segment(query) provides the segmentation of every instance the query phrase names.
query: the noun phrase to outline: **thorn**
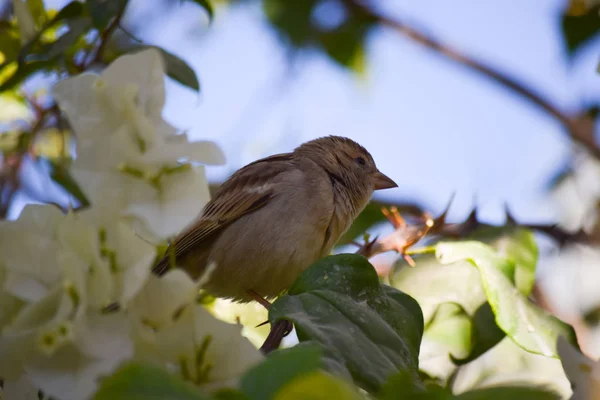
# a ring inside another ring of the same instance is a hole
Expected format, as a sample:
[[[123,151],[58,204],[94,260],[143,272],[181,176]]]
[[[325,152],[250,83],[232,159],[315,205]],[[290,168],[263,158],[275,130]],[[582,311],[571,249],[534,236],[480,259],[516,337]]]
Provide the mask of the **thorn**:
[[[382,207],[382,212],[384,215],[390,222],[394,227],[396,229],[406,225],[405,221],[400,214],[397,208],[398,207],[393,206],[388,209],[384,207]]]
[[[445,225],[447,215],[455,197],[455,192],[453,192],[446,207],[440,216],[433,220],[433,224],[441,226]]]
[[[255,326],[255,328],[258,328],[265,325],[269,323],[268,319],[267,321],[265,321]]]
[[[270,309],[271,303],[265,299],[256,292],[255,291],[250,289],[251,290],[247,290],[247,293],[256,301],[268,310]]]
[[[414,260],[411,256],[407,254],[403,254],[403,256],[404,260],[408,263],[410,267],[416,267],[416,264]]]
[[[505,203],[505,204],[506,224],[512,226],[518,225],[516,220],[512,215],[509,208],[508,204]]]

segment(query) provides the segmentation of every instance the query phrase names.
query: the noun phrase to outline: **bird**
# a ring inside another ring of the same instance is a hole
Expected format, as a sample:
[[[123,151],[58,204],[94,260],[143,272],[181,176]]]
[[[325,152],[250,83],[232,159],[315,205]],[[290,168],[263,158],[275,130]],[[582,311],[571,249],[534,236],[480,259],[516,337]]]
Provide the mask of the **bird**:
[[[242,303],[257,301],[268,307],[269,301],[284,293],[302,272],[318,260],[330,254],[333,247],[368,203],[376,190],[394,188],[398,185],[378,169],[370,153],[361,145],[349,138],[331,135],[305,142],[291,152],[273,155],[253,162],[241,168],[225,181],[195,219],[176,236],[153,269],[154,274],[163,275],[172,267],[181,268],[193,279],[201,278],[209,264],[213,265],[203,288],[210,295]]]

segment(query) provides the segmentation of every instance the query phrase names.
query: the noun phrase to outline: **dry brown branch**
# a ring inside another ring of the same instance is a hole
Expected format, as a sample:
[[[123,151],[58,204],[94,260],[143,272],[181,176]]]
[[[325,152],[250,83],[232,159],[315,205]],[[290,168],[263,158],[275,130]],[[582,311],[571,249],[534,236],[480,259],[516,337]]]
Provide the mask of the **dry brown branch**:
[[[539,94],[534,89],[519,81],[515,78],[481,61],[469,56],[447,44],[430,37],[413,27],[396,18],[390,18],[372,9],[365,1],[357,0],[342,0],[352,13],[371,19],[380,25],[391,29],[426,47],[431,49],[451,60],[456,62],[477,72],[526,99],[556,119],[564,127],[571,139],[583,146],[598,159],[600,159],[600,148],[594,138],[594,121],[590,116],[583,113],[576,115],[572,115],[556,106],[553,102]]]

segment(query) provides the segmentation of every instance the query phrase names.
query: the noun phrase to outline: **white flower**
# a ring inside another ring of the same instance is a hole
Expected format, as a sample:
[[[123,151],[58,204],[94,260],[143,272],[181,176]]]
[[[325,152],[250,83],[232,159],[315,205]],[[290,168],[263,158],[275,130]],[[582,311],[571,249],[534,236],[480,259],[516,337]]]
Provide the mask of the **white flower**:
[[[188,164],[181,164],[182,160],[207,164],[224,164],[224,157],[221,151],[214,143],[206,141],[190,142],[185,134],[176,135],[176,130],[164,121],[161,115],[165,100],[163,60],[157,50],[151,49],[117,58],[100,76],[93,74],[84,74],[59,82],[54,88],[54,95],[61,108],[66,114],[77,136],[77,158],[73,167],[73,174],[88,197],[97,203],[107,201],[108,207],[120,210],[121,215],[141,219],[152,234],[162,238],[170,237],[185,227],[200,211],[209,198],[208,185],[202,168],[193,168]]]
[[[209,391],[225,387],[232,387],[236,385],[239,378],[247,370],[263,360],[262,354],[251,344],[249,340],[241,335],[242,326],[237,324],[230,324],[216,319],[201,305],[195,304],[184,308],[177,316],[172,324],[162,329],[152,332],[147,329],[139,333],[139,338],[136,342],[136,356],[139,360],[162,365],[183,378]]]
[[[0,224],[1,245],[0,292],[0,321],[3,325],[0,335],[0,377],[15,380],[26,373],[29,380],[46,393],[65,400],[86,398],[95,390],[98,374],[108,374],[122,362],[133,355],[133,345],[130,335],[130,323],[124,312],[104,313],[102,309],[115,301],[126,306],[146,282],[155,253],[154,248],[141,240],[125,225],[117,220],[109,220],[102,224],[94,224],[95,213],[63,214],[52,206],[27,205],[17,221],[6,221]]]
[[[226,323],[215,318],[203,307],[195,302],[199,287],[207,280],[213,267],[209,266],[208,271],[196,283],[185,273],[177,269],[168,271],[162,278],[151,278],[146,286],[131,303],[129,310],[137,324],[136,343],[136,359],[160,365],[207,390],[212,390],[227,386],[235,385],[239,377],[249,368],[262,360],[263,356],[241,333],[241,325]]]
[[[217,298],[207,309],[218,318],[226,322],[233,323],[239,323],[243,325],[242,334],[246,337],[258,348],[263,344],[270,330],[269,323],[256,327],[268,320],[268,312],[263,306],[256,302],[244,303],[239,303],[233,302],[227,299]]]
[[[562,335],[557,342],[557,350],[560,356],[563,368],[573,388],[573,393],[572,400],[584,400],[600,398],[600,361],[593,361],[575,349]]]
[[[22,375],[18,380],[10,380],[4,381],[3,388],[0,388],[0,399],[4,399],[9,400],[13,399],[26,400],[38,400],[38,390],[31,382],[26,375]]]

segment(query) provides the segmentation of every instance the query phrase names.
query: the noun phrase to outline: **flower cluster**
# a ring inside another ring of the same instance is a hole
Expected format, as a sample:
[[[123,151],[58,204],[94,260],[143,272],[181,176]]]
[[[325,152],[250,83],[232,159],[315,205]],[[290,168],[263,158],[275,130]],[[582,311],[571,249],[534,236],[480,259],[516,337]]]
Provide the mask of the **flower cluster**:
[[[212,142],[191,142],[163,120],[161,114],[165,99],[163,62],[157,50],[147,50],[120,57],[100,75],[86,73],[60,82],[55,86],[54,95],[77,137],[76,160],[71,170],[92,205],[81,211],[64,213],[53,205],[28,205],[16,221],[1,221],[0,227],[0,376],[4,381],[3,393],[10,398],[38,399],[38,392],[64,400],[89,398],[95,391],[101,378],[108,375],[127,360],[139,360],[159,365],[208,390],[231,384],[250,366],[260,361],[262,356],[250,342],[240,334],[241,326],[218,320],[196,301],[202,280],[194,281],[182,271],[174,270],[159,278],[150,273],[156,254],[155,242],[169,237],[191,222],[209,198],[208,186],[202,167],[193,163],[214,164],[225,162],[221,150]]]

